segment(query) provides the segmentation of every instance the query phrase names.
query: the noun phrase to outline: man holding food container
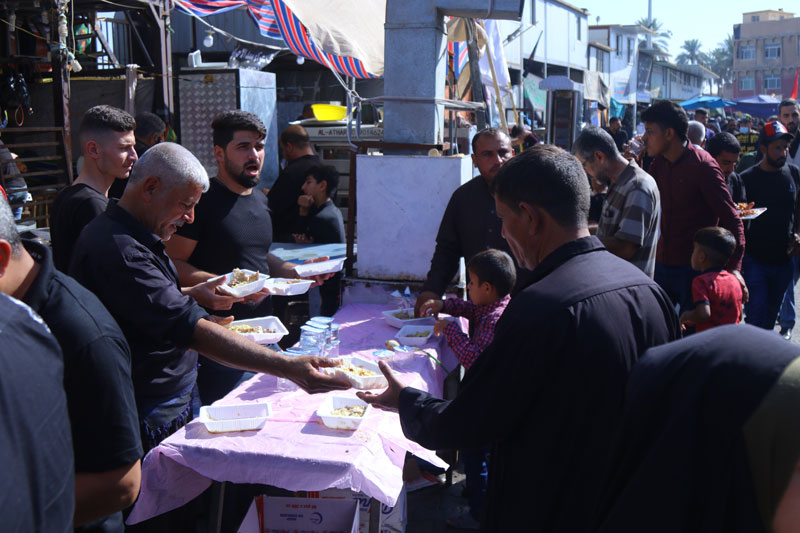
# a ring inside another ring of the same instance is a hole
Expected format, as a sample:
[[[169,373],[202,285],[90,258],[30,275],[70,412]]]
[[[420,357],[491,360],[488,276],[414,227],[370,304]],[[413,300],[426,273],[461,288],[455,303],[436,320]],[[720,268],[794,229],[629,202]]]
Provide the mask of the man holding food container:
[[[332,363],[316,357],[288,357],[258,345],[217,324],[198,303],[211,307],[222,298],[214,291],[225,279],[214,279],[188,287],[182,287],[173,263],[164,251],[164,245],[182,225],[193,222],[195,205],[209,185],[208,176],[199,161],[187,149],[172,143],[161,143],[148,150],[135,167],[122,198],[91,223],[81,235],[74,252],[70,272],[77,280],[96,294],[118,322],[131,348],[133,381],[143,447],[147,451],[192,419],[192,402],[196,395],[197,351],[221,363],[246,371],[270,373],[293,381],[309,392],[348,388],[348,384],[323,374],[316,369]]]
[[[283,279],[299,277],[294,270],[295,265],[284,261],[268,252],[272,243],[273,225],[266,195],[255,188],[258,183],[264,159],[266,129],[262,121],[254,114],[239,109],[219,114],[212,122],[214,156],[218,164],[218,175],[211,179],[208,191],[203,194],[195,210],[194,222],[178,228],[175,235],[165,245],[167,254],[174,263],[182,286],[193,286],[237,269],[245,269]],[[240,383],[252,377],[252,373],[218,363],[202,355],[199,359],[198,380],[199,394],[203,404],[211,404],[232,390]],[[210,314],[220,316],[233,315],[237,320],[264,317],[274,314],[268,287],[255,294],[233,300],[231,306],[206,308]]]

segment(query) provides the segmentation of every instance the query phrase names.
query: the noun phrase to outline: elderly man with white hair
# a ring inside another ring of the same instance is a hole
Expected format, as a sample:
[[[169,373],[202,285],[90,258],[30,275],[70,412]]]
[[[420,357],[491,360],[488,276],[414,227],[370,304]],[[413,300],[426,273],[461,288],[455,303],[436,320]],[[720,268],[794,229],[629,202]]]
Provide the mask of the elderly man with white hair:
[[[694,120],[688,122],[687,136],[692,144],[700,148],[704,148],[706,139],[706,128],[701,122]]]
[[[133,383],[143,445],[145,452],[192,419],[192,399],[196,397],[197,351],[225,365],[249,371],[267,373],[290,379],[310,393],[349,388],[348,384],[319,372],[319,366],[330,366],[331,362],[315,357],[288,357],[253,343],[217,324],[197,303],[212,307],[214,300],[227,297],[216,295],[215,288],[222,280],[212,280],[190,287],[181,287],[174,265],[164,251],[164,245],[181,225],[193,222],[195,205],[209,185],[208,176],[199,161],[185,148],[173,143],[162,143],[149,149],[135,165],[124,193],[118,203],[111,202],[107,210],[88,225],[78,240],[70,267],[70,274],[97,295],[119,324],[131,347]]]

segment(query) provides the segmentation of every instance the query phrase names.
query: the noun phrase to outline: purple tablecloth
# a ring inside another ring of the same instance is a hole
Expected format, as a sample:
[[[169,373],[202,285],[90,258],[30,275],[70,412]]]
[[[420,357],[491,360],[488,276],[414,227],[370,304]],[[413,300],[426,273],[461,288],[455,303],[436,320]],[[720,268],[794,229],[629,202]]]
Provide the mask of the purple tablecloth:
[[[163,442],[146,456],[143,463],[141,492],[127,523],[134,524],[178,507],[199,495],[214,481],[267,484],[289,490],[322,490],[328,488],[342,488],[363,492],[389,506],[394,505],[402,489],[402,469],[406,451],[439,466],[447,466],[432,452],[403,437],[397,413],[373,409],[356,432],[327,429],[314,414],[326,395],[310,395],[300,390],[277,392],[278,380],[272,376],[259,374],[220,400],[218,405],[268,400],[272,415],[261,430],[211,435],[198,420],[193,421]],[[368,358],[398,331],[384,323],[381,313],[386,306],[355,304],[343,307],[335,317],[340,325],[341,355],[355,354]],[[425,355],[415,355],[406,360],[390,362],[404,384],[441,396],[445,372]],[[424,347],[444,360],[448,371],[455,367],[455,357],[442,339],[434,339]],[[355,395],[355,389],[329,394]]]

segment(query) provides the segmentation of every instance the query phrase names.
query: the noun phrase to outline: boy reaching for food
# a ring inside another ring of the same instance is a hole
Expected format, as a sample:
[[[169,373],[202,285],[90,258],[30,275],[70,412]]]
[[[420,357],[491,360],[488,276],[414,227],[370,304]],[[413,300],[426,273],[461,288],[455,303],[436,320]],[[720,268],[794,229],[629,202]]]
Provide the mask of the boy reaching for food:
[[[439,319],[434,326],[434,333],[437,337],[444,334],[449,346],[453,349],[460,364],[468,369],[481,353],[493,340],[495,325],[510,301],[509,293],[516,280],[515,268],[511,257],[504,252],[494,249],[489,249],[474,255],[467,265],[469,276],[468,290],[470,301],[453,298],[445,300],[427,300],[420,308],[422,316],[443,312],[456,317],[465,317],[469,322],[469,335],[462,332],[457,322],[447,319]]]
[[[714,226],[700,229],[694,236],[694,248],[691,258],[692,269],[703,272],[694,278],[692,284],[692,296],[695,308],[681,313],[680,319],[682,326],[694,326],[697,333],[719,325],[740,323],[742,313],[742,293],[741,284],[735,276],[724,269],[736,246],[736,242],[732,234],[726,229]]]
[[[444,334],[461,365],[467,370],[494,338],[495,325],[510,301],[510,292],[516,281],[516,273],[513,261],[507,253],[494,249],[488,249],[473,256],[467,264],[469,276],[468,290],[470,301],[453,298],[445,300],[428,300],[420,307],[422,316],[444,312],[457,317],[466,317],[469,322],[469,335],[462,332],[457,322],[446,319],[437,320],[433,332],[438,336]],[[461,450],[461,458],[464,465],[469,504],[469,511],[450,518],[446,521],[449,526],[461,529],[479,529],[487,478],[486,462],[489,448],[473,450]]]

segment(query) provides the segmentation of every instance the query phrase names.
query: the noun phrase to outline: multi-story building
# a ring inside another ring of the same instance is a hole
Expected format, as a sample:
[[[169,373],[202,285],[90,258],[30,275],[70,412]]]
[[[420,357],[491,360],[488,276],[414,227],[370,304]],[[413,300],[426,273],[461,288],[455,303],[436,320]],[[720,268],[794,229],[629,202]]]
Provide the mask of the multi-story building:
[[[766,10],[743,13],[743,23],[734,25],[733,97],[750,97],[759,94],[773,94],[778,97],[787,96],[791,93],[797,70],[800,65],[800,18],[782,10]]]
[[[668,99],[678,101],[689,99],[704,94],[713,94],[713,85],[719,82],[719,76],[702,65],[679,65],[668,62],[657,61],[653,66],[650,83],[650,94],[655,99]]]

